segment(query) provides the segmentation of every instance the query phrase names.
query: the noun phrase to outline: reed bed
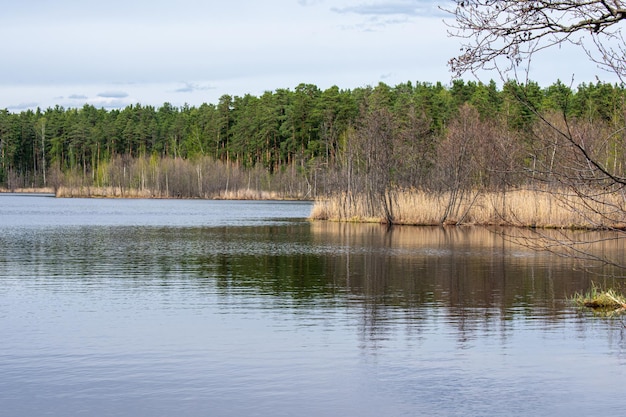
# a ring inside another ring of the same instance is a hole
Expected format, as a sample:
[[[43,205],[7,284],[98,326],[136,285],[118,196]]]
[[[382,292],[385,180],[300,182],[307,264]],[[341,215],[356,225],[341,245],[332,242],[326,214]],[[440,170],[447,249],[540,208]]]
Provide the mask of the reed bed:
[[[231,191],[221,192],[218,196],[212,197],[216,199],[235,200],[281,200],[285,198],[279,193],[275,192],[257,190],[246,188],[245,189],[229,190]]]
[[[134,189],[110,186],[106,187],[78,186],[72,187],[64,186],[57,188],[55,195],[60,198],[160,198],[164,197],[148,189]]]
[[[177,195],[171,195],[164,192],[145,188],[144,189],[115,187],[110,186],[106,187],[81,186],[69,187],[64,187],[57,188],[55,195],[60,198],[136,198],[140,199],[159,198],[190,198]],[[244,188],[234,190],[213,192],[212,194],[206,193],[200,198],[211,199],[238,200],[279,200],[284,199],[279,192],[273,192]]]
[[[584,229],[623,228],[626,221],[624,210],[608,214],[607,207],[617,207],[624,204],[620,195],[605,196],[602,202],[591,201],[572,194],[548,192],[541,190],[524,190],[520,189],[506,192],[481,192],[465,193],[462,197],[454,196],[450,193],[429,193],[422,191],[402,191],[394,194],[392,208],[394,224],[417,225],[436,225],[443,224],[516,226],[523,227]],[[324,220],[366,222],[386,222],[383,210],[372,210],[372,203],[363,196],[357,195],[338,194],[330,197],[316,200],[310,216],[312,220]]]
[[[0,187],[0,193],[13,193],[36,194],[54,194],[55,192],[54,188],[50,187],[33,187],[21,188],[9,189]]]

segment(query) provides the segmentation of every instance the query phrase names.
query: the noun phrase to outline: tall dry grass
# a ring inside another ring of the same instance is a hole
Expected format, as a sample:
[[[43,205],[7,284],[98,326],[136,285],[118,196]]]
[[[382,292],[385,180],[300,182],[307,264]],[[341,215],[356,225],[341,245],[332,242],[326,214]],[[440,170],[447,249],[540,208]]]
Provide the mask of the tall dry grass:
[[[626,223],[626,210],[614,208],[624,207],[623,196],[617,195],[604,196],[604,201],[591,201],[576,195],[563,192],[549,192],[542,190],[525,190],[519,189],[506,192],[467,193],[463,199],[458,202],[453,216],[447,216],[444,224],[484,225],[507,225],[527,227],[556,228],[623,228]],[[395,194],[393,212],[393,223],[411,225],[438,225],[443,223],[444,214],[451,200],[449,193],[429,193],[422,191],[402,191]],[[385,222],[385,217],[382,212],[372,216],[368,208],[372,208],[363,196],[340,194],[316,200],[310,218],[316,220],[353,221],[358,222]]]
[[[257,190],[252,189],[248,188],[242,188],[244,189],[230,190],[226,192],[221,192],[218,196],[214,197],[215,199],[236,200],[280,200],[285,199],[281,194],[277,192]]]
[[[129,189],[121,187],[108,186],[104,187],[86,186],[62,186],[57,188],[55,195],[60,198],[142,198],[157,198],[164,197],[159,194],[147,189]]]
[[[156,198],[174,198],[162,191],[149,189],[143,189],[116,187],[109,186],[107,187],[82,186],[69,187],[63,186],[56,189],[56,197],[63,198],[135,198],[143,199]],[[202,198],[213,199],[236,200],[277,200],[284,199],[280,193],[246,188],[226,191],[218,191],[211,194],[205,194]],[[180,196],[180,198],[191,198],[187,196]]]
[[[54,194],[55,191],[53,187],[39,187],[11,188],[13,189],[8,188],[0,187],[0,193],[13,193],[36,194]]]

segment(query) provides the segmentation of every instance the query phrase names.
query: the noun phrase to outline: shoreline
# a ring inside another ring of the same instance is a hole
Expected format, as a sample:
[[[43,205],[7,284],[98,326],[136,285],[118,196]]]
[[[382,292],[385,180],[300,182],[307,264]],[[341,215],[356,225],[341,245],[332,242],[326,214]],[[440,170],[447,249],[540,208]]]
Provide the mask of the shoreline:
[[[49,195],[58,198],[79,198],[102,199],[143,199],[166,200],[221,200],[244,201],[292,201],[313,202],[316,200],[309,198],[286,197],[273,193],[246,189],[221,193],[220,195],[200,197],[172,196],[166,196],[161,193],[154,193],[147,190],[126,189],[122,190],[118,187],[80,187],[76,188],[64,187],[60,187],[56,190],[51,187],[42,187],[34,188],[20,188],[12,189],[0,188],[0,195],[5,194],[38,195]]]
[[[308,220],[312,221],[348,223],[371,223],[418,227],[431,226],[473,226],[486,227],[501,226],[531,229],[559,229],[596,231],[607,230],[626,232],[626,219],[614,219],[604,216],[600,209],[583,213],[580,209],[586,203],[582,200],[577,201],[571,197],[567,198],[561,193],[557,195],[544,190],[517,190],[504,193],[485,193],[457,207],[456,215],[442,220],[442,214],[446,209],[446,195],[434,195],[416,191],[399,193],[394,209],[394,218],[389,224],[383,215],[363,210],[363,200],[358,196],[351,196],[346,204],[346,195],[313,199],[309,198],[287,197],[274,193],[246,189],[224,192],[212,196],[208,195],[201,197],[167,196],[150,190],[124,189],[117,187],[60,187],[56,189],[52,187],[26,187],[13,189],[0,188],[0,194],[13,194],[51,196],[58,198],[127,199],[162,199],[256,201],[287,201],[312,202],[313,204]],[[595,221],[589,222],[593,215],[597,217]]]

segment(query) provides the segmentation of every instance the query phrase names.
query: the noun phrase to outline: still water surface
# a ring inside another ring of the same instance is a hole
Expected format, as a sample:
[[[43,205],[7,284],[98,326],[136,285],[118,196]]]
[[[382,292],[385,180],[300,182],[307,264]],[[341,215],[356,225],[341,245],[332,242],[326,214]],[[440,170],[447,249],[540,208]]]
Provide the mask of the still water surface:
[[[486,229],[398,228],[388,230],[381,226],[307,222],[310,203],[159,200],[99,200],[0,195],[0,416],[574,416],[626,410],[626,331],[622,319],[597,318],[572,306],[566,299],[575,291],[586,290],[594,276],[575,268],[573,262],[510,245]]]

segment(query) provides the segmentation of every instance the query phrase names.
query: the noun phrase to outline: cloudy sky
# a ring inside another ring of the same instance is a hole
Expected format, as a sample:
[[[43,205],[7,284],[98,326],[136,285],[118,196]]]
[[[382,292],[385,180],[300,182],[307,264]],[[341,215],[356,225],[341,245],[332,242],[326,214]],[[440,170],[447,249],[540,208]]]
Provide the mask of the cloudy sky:
[[[336,85],[342,88],[355,88],[384,82],[390,85],[408,81],[451,82],[447,61],[459,51],[459,40],[447,37],[446,16],[438,7],[452,2],[441,0],[174,0],[23,0],[3,3],[0,16],[0,107],[12,111],[49,106],[80,107],[86,103],[109,108],[138,103],[157,106],[169,101],[172,105],[216,103],[221,95],[257,95],[280,88],[293,88],[300,83],[312,83],[323,89]],[[583,69],[584,56],[556,50],[544,61],[536,64],[538,82],[550,84],[558,78],[569,81],[576,72],[576,82],[593,81],[600,71],[592,67]]]

